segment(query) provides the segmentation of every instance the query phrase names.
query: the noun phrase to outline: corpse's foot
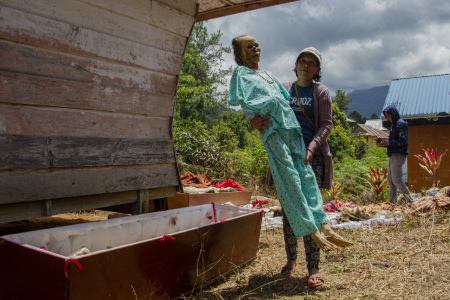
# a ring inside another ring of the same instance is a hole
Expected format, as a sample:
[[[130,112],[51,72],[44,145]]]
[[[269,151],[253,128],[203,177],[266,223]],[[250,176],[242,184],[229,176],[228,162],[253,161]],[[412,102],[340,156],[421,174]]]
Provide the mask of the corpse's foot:
[[[331,228],[328,223],[325,223],[321,224],[321,231],[327,240],[332,243],[338,246],[344,247],[346,246],[353,245],[353,242],[351,242],[347,240],[341,236],[331,229]]]
[[[337,249],[337,247],[328,241],[325,237],[320,231],[315,231],[317,232],[311,233],[311,237],[315,242],[320,249],[325,252],[331,251]]]

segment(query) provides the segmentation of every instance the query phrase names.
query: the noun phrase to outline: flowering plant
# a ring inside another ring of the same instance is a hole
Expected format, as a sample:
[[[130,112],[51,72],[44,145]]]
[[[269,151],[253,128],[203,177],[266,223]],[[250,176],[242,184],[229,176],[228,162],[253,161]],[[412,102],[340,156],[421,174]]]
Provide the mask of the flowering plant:
[[[332,182],[331,189],[327,192],[328,196],[331,201],[336,199],[339,194],[343,191],[344,187],[343,185],[342,187],[340,183],[336,183]]]
[[[423,164],[418,163],[422,168],[426,170],[432,177],[433,183],[433,187],[437,187],[439,183],[439,179],[438,181],[436,177],[437,176],[437,172],[444,156],[445,156],[448,150],[447,148],[444,153],[442,153],[438,156],[436,156],[437,150],[436,148],[436,153],[432,148],[431,152],[428,148],[427,150],[422,149],[425,153],[425,157],[421,156],[420,154],[418,155],[413,155],[420,160]]]
[[[368,173],[369,177],[371,178],[371,182],[370,182],[366,180],[367,183],[372,186],[372,187],[376,193],[378,199],[380,199],[380,195],[383,189],[387,184],[386,176],[387,172],[386,168],[382,174],[381,174],[378,165],[376,171],[371,167],[371,169],[370,167],[372,173]]]

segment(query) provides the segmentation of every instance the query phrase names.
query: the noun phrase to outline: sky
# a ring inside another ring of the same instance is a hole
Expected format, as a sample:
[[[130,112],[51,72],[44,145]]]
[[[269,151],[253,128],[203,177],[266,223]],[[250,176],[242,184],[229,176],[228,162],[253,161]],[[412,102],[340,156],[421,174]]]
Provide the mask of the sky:
[[[262,48],[260,68],[271,72],[282,82],[296,81],[293,71],[295,60],[302,49],[312,45],[322,53],[322,83],[328,87],[333,96],[338,89],[348,92],[358,89],[389,85],[392,79],[434,75],[450,73],[450,0],[303,0],[298,2],[284,4],[211,20],[204,22],[210,34],[219,30],[223,34],[221,41],[224,46],[231,46],[231,40],[235,37],[246,34],[254,36]],[[233,54],[225,54],[225,66],[235,66]]]

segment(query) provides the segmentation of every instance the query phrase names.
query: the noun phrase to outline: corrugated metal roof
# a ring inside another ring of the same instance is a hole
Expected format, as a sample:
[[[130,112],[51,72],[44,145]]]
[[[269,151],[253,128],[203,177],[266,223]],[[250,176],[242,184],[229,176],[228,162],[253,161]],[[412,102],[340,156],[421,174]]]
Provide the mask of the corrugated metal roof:
[[[443,75],[438,75],[419,77],[415,77],[400,79],[395,79],[391,81],[390,87],[383,108],[389,105],[393,104],[398,108],[401,118],[413,117],[436,116],[443,113],[448,115],[450,112],[450,74],[441,74]],[[381,112],[379,116],[384,118]]]
[[[370,126],[378,130],[389,130],[382,126],[382,119],[373,119],[371,120],[366,120],[365,124],[364,125]]]
[[[352,131],[352,133],[365,132],[364,136],[365,135],[378,137],[379,136],[384,139],[387,138],[388,138],[388,134],[380,130],[374,128],[370,126],[361,124],[358,124]]]

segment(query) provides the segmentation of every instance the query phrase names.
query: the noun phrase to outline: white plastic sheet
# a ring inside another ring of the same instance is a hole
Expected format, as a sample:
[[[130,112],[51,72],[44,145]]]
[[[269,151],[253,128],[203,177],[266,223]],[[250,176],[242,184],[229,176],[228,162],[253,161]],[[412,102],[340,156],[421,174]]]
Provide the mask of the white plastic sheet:
[[[339,224],[336,218],[332,219],[329,223],[331,228],[336,229],[351,229],[370,230],[374,227],[381,225],[393,225],[398,223],[404,219],[401,215],[395,217],[387,218],[385,214],[381,213],[377,215],[379,216],[368,220],[360,221],[351,221]]]

